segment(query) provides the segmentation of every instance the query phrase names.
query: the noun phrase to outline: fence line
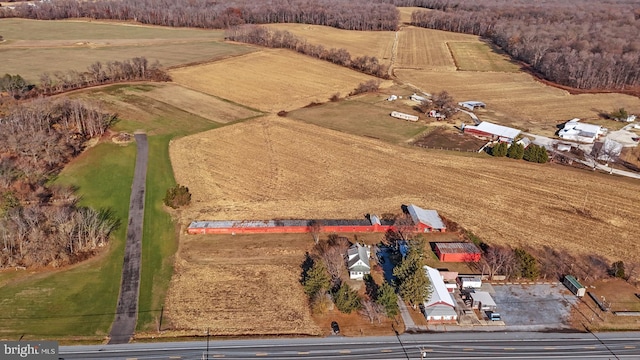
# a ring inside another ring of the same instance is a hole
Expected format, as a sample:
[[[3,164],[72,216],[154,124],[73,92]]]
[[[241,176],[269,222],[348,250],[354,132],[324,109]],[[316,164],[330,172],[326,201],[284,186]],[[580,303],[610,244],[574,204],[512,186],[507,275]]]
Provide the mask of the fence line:
[[[438,147],[422,145],[415,145],[421,148],[427,149],[438,150],[451,151],[466,152],[470,152],[474,153],[478,152],[477,150],[465,149],[449,147]]]

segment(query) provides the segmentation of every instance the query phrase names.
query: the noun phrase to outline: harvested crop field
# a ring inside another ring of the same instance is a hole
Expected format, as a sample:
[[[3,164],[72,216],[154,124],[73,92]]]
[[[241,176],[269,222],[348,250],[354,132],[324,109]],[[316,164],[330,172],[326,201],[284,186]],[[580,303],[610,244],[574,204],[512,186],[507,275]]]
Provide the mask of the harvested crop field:
[[[479,42],[477,36],[413,27],[405,27],[399,33],[399,40],[395,68],[406,68],[436,71],[456,71],[456,65],[449,49],[446,43],[459,41],[466,42]]]
[[[182,214],[183,223],[198,219],[244,219],[361,217],[367,213],[397,212],[401,204],[413,203],[440,211],[444,216],[458,222],[490,243],[539,246],[548,245],[579,254],[594,251],[613,259],[640,260],[640,249],[634,227],[640,220],[640,182],[548,164],[540,165],[508,159],[497,159],[479,155],[470,156],[391,145],[380,141],[350,135],[283,118],[273,116],[253,120],[179,139],[173,142],[169,150],[177,182],[188,186],[193,195],[192,204]]]
[[[249,235],[215,235],[191,236],[182,234],[175,271],[167,297],[165,311],[172,330],[192,331],[198,335],[210,328],[211,335],[279,335],[283,334],[308,335],[320,335],[320,330],[312,319],[307,303],[307,298],[298,280],[301,272],[300,265],[313,242],[309,235],[293,234],[279,236]]]
[[[323,45],[326,49],[335,48],[339,49],[342,48],[347,49],[353,58],[366,55],[377,57],[379,61],[386,64],[390,63],[395,36],[395,32],[389,31],[354,31],[338,29],[331,27],[315,25],[299,24],[271,24],[266,26],[273,29],[285,30],[301,38],[305,39],[309,43]]]
[[[508,56],[499,54],[493,51],[489,45],[483,42],[477,41],[472,42],[453,42],[447,43],[455,61],[458,70],[463,71],[483,71],[506,72],[517,72],[520,70],[519,66],[511,61]]]
[[[265,111],[274,112],[299,108],[314,102],[325,102],[335,93],[347,94],[363,82],[375,78],[343,67],[285,50],[266,49],[261,51],[208,64],[172,70],[170,74],[175,82],[202,92]],[[331,73],[331,81],[326,77]]]
[[[495,112],[496,116],[488,120],[496,121],[504,125],[513,126],[550,136],[558,129],[554,127],[559,123],[576,117],[584,119],[597,118],[600,112],[608,112],[621,107],[632,113],[640,112],[640,98],[621,94],[589,94],[571,95],[566,91],[545,85],[537,81],[530,75],[522,73],[486,72],[473,72],[459,71],[455,72],[421,71],[405,69],[396,69],[395,73],[399,78],[410,82],[428,92],[435,93],[446,90],[458,101],[475,100],[486,102],[488,111]]]
[[[223,43],[223,31],[188,29],[177,29],[126,24],[82,21],[40,21],[20,19],[0,19],[0,28],[6,41],[0,44],[0,61],[3,73],[19,74],[31,82],[38,82],[40,74],[48,72],[76,70],[82,72],[91,64],[97,62],[120,61],[136,57],[145,57],[152,63],[157,60],[164,66],[175,66],[219,59],[251,52],[254,48],[239,44]]]

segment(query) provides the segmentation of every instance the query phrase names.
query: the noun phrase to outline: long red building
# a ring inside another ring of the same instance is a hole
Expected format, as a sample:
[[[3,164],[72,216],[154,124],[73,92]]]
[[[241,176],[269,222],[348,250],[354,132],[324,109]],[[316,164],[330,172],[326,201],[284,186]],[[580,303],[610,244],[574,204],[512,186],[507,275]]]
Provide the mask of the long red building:
[[[362,219],[333,219],[311,220],[229,220],[205,221],[195,221],[190,224],[187,230],[188,234],[245,234],[268,233],[311,233],[314,229],[323,233],[351,233],[384,232],[396,229],[393,221],[380,220],[377,216],[372,215]],[[418,232],[442,231],[446,231],[445,226],[435,210],[423,210],[414,205],[409,205],[408,209]]]

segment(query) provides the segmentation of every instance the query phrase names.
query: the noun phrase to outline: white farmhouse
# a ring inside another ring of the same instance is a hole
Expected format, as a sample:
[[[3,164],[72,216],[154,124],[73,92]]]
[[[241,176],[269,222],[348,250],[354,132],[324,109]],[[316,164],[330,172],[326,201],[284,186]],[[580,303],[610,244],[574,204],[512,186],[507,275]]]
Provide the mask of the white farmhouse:
[[[568,140],[577,141],[587,143],[593,143],[600,135],[604,135],[607,131],[607,129],[597,125],[581,123],[579,118],[575,118],[565,123],[564,128],[560,130],[558,134],[560,138]]]
[[[371,270],[369,258],[370,258],[370,246],[366,245],[361,245],[357,243],[350,247],[347,252],[347,264],[350,276],[350,279],[355,279],[362,280],[365,274],[370,274]]]
[[[458,315],[455,309],[455,302],[448,291],[443,279],[438,270],[424,265],[424,269],[429,279],[431,286],[431,293],[429,299],[424,302],[424,314],[428,322],[457,322]]]

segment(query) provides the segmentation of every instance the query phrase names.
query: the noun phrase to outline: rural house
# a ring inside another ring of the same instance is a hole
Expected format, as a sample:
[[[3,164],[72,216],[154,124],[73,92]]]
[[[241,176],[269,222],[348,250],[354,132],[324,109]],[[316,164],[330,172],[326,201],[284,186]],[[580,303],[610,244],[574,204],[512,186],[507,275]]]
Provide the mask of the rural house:
[[[423,232],[430,232],[435,230],[437,231],[444,232],[446,231],[446,227],[444,223],[438,214],[437,210],[426,210],[412,204],[407,206],[407,210],[411,216],[412,220],[416,227],[416,231]]]
[[[600,135],[604,135],[607,131],[607,129],[597,125],[581,123],[579,118],[574,118],[574,119],[567,121],[564,125],[563,129],[559,130],[558,135],[561,139],[570,140],[587,143],[593,143]]]
[[[455,309],[455,302],[448,291],[443,279],[438,270],[427,266],[423,266],[431,285],[431,293],[428,300],[423,303],[424,309],[424,315],[428,322],[456,322],[458,315]]]
[[[349,271],[350,279],[362,280],[365,274],[370,274],[371,270],[369,258],[370,258],[370,246],[366,245],[360,245],[358,242],[348,249],[347,254],[347,266]]]

